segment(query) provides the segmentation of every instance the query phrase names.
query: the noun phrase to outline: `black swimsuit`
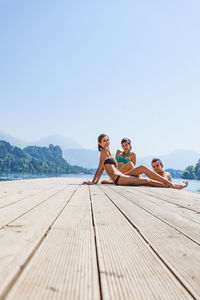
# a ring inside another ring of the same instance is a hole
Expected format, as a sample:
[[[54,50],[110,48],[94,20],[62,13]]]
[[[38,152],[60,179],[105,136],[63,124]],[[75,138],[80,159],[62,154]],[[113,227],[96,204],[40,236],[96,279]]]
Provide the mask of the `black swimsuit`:
[[[114,164],[115,166],[115,162],[113,158],[108,158],[104,161],[104,165],[107,164]]]
[[[107,164],[114,164],[115,166],[115,160],[112,158],[108,158],[104,161],[104,165]],[[119,184],[118,183],[118,181],[120,177],[120,176],[119,174],[114,182],[115,185]]]
[[[120,177],[120,176],[119,174],[114,182],[115,185],[118,185],[118,181]]]

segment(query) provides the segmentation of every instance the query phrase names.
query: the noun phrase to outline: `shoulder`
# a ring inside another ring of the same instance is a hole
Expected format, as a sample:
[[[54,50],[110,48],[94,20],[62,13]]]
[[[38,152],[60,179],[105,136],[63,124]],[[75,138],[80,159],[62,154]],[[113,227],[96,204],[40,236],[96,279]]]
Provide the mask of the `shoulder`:
[[[132,157],[136,157],[136,154],[133,152],[131,152],[130,155]]]
[[[108,147],[107,149],[106,147],[101,150],[101,155],[103,155],[107,154],[109,150],[108,151]]]
[[[165,178],[169,180],[170,181],[172,181],[171,174],[169,172],[165,172]]]
[[[109,148],[106,147],[102,149],[101,152],[101,156],[109,156],[110,154]]]
[[[108,155],[109,150],[105,148],[104,147],[101,151],[100,156],[100,164],[103,163],[103,162],[106,158]]]
[[[166,176],[171,176],[170,173],[165,171]]]

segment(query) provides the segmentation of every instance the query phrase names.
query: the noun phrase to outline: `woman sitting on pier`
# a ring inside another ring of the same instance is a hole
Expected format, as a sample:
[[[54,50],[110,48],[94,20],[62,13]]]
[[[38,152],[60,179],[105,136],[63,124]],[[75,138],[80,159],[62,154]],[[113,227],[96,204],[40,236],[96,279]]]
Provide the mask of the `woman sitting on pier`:
[[[133,169],[129,171],[129,175],[125,175],[116,168],[116,163],[109,150],[110,143],[109,138],[106,134],[101,134],[98,138],[98,148],[101,153],[99,165],[97,170],[92,181],[84,182],[84,184],[97,184],[104,170],[104,169],[115,185],[122,185],[137,186],[141,185],[159,187],[168,187],[177,189],[181,189],[187,186],[187,182],[181,185],[172,184],[172,183],[144,166],[140,166]],[[137,177],[142,174],[145,174],[148,178]]]
[[[121,140],[121,144],[123,151],[119,150],[117,150],[115,158],[117,163],[117,167],[121,172],[125,174],[134,168],[136,164],[136,154],[130,150],[132,150],[132,147],[130,139],[126,138],[124,138]]]

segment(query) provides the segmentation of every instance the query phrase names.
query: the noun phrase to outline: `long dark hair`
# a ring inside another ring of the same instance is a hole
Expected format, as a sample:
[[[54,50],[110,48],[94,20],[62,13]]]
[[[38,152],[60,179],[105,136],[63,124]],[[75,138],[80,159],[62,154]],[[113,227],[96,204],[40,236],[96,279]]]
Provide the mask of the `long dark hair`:
[[[100,136],[99,134],[98,140],[98,150],[101,151],[103,149],[101,145],[99,145],[100,142],[101,144],[102,139],[106,136],[108,135],[105,134],[101,134]]]
[[[126,143],[128,143],[130,146],[130,151],[132,149],[131,142],[131,140],[127,138],[124,138],[121,140],[121,144]]]
[[[103,146],[99,145],[99,142],[100,144],[102,140],[105,136],[109,136],[105,134],[101,134],[100,136],[99,134],[98,140],[98,150],[101,152],[103,148],[101,147]],[[115,159],[114,158],[115,166],[116,168],[117,166]],[[112,158],[111,152],[110,154],[110,150],[109,149],[109,153]]]

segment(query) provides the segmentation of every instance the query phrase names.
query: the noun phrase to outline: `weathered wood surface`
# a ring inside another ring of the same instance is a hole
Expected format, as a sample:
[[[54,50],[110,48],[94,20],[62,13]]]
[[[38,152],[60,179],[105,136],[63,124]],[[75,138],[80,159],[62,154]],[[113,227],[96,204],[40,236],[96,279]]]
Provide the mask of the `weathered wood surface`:
[[[110,185],[104,185],[84,186],[81,179],[71,178],[51,178],[5,182],[0,182],[0,300],[55,299],[83,299],[88,300],[115,299],[200,299],[200,195],[183,191],[168,189],[141,187],[126,187]]]

